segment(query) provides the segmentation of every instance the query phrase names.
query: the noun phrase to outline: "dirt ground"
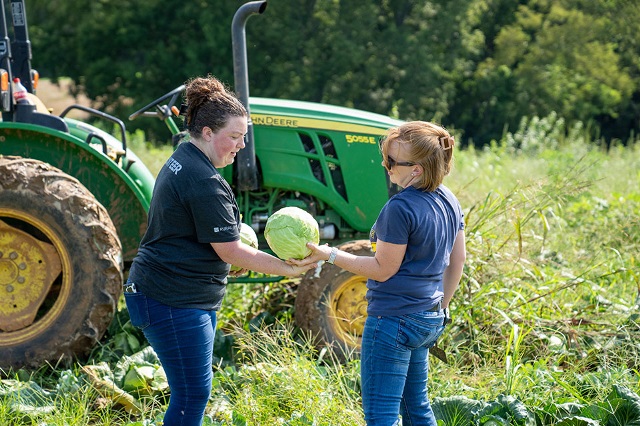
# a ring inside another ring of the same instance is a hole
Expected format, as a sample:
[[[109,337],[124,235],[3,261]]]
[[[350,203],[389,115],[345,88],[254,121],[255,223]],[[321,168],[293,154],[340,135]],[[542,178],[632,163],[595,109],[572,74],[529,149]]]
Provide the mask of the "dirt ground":
[[[73,104],[79,104],[85,106],[90,106],[89,100],[84,96],[80,96],[75,98],[69,94],[68,88],[70,84],[70,79],[60,79],[57,84],[52,83],[49,79],[40,79],[36,91],[36,95],[53,114],[58,115],[64,111],[64,109]],[[71,111],[67,116],[74,118],[86,117],[88,114],[78,111]]]

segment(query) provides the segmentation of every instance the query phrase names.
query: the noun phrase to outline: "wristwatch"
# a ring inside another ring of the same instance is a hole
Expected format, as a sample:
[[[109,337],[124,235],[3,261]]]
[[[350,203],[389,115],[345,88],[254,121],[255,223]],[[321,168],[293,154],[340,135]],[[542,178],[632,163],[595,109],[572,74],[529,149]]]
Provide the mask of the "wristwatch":
[[[330,264],[334,264],[336,257],[338,253],[338,249],[335,247],[334,246],[331,250],[330,255],[327,261],[326,262]]]
[[[451,318],[449,310],[449,308],[444,308],[443,311],[444,311],[444,315],[443,326],[445,326],[450,323],[451,323]]]

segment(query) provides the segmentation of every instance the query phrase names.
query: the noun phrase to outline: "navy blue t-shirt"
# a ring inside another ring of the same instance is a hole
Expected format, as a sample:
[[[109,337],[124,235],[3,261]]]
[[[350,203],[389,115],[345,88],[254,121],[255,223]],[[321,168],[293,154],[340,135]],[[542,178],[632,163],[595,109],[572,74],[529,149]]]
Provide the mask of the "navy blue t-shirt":
[[[230,265],[222,261],[210,244],[214,242],[229,242],[239,240],[240,219],[239,210],[231,188],[203,153],[192,143],[183,143],[176,150],[159,172],[154,188],[148,219],[148,227],[130,271],[129,278],[144,294],[170,306],[214,310],[219,308],[224,297]]]
[[[461,207],[457,199],[451,191],[442,184],[434,192],[425,192],[411,186],[404,189],[389,200],[382,209],[371,231],[370,238],[373,246],[379,240],[390,243],[407,245],[405,256],[398,272],[388,280],[383,282],[369,279],[367,283],[368,315],[383,316],[395,316],[423,311],[432,307],[443,297],[443,273],[449,263],[450,256],[458,231],[464,229],[463,215]]]

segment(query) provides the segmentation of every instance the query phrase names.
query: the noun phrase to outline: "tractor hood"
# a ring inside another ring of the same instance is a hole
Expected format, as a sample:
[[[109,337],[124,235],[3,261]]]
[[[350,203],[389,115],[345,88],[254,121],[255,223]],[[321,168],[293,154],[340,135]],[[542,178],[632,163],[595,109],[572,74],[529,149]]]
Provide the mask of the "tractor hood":
[[[386,133],[387,129],[401,125],[403,121],[383,115],[350,108],[310,102],[268,98],[250,97],[251,119],[255,125],[286,127],[291,128],[312,128],[318,130],[344,131],[352,133],[382,135]]]

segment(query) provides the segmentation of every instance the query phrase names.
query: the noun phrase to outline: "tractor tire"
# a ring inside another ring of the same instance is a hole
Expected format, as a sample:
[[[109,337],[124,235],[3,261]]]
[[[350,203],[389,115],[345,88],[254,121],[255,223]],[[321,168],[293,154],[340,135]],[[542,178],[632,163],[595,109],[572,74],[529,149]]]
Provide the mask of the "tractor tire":
[[[343,362],[359,357],[364,324],[367,316],[366,283],[367,279],[344,270],[335,265],[323,263],[319,275],[314,269],[306,273],[297,289],[295,304],[295,317],[296,325],[305,333],[309,334],[318,349],[325,347],[330,348],[338,361]],[[342,244],[339,249],[356,255],[373,256],[370,242],[366,240],[359,240]]]
[[[122,285],[123,275],[122,248],[114,226],[106,210],[79,181],[46,163],[32,159],[0,155],[0,354],[0,369],[36,368],[45,363],[68,365],[72,360],[85,358],[93,347],[101,338],[112,320]]]

